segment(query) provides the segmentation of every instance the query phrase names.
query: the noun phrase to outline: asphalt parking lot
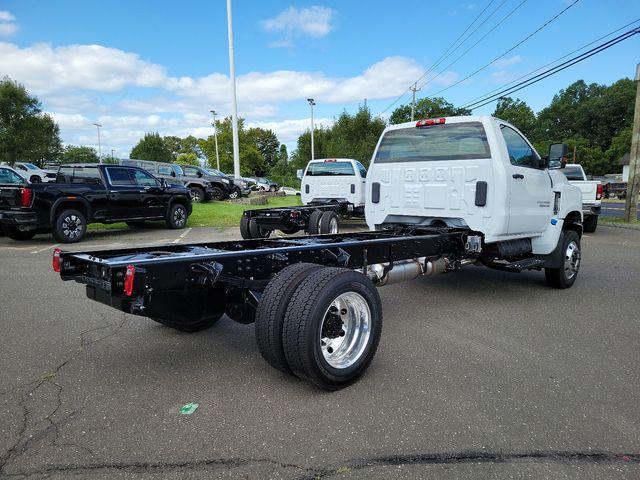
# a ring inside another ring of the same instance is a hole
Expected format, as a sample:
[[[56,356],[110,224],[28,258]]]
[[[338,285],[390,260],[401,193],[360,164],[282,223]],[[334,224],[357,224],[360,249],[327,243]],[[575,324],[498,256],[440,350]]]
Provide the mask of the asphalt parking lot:
[[[640,334],[640,231],[603,226],[583,239],[583,264],[575,287],[564,292],[547,288],[541,273],[510,274],[473,267],[454,273],[381,288],[385,323],[378,355],[362,380],[346,390],[328,394],[271,368],[259,356],[251,325],[239,325],[225,318],[206,332],[185,335],[139,317],[129,316],[85,299],[82,285],[62,282],[51,270],[52,237],[43,235],[23,244],[0,237],[0,316],[3,322],[0,362],[0,478],[182,478],[580,478],[640,478]],[[238,230],[201,229],[178,231],[154,229],[93,233],[73,250],[239,238]],[[191,401],[200,405],[193,415],[180,415],[178,409]]]

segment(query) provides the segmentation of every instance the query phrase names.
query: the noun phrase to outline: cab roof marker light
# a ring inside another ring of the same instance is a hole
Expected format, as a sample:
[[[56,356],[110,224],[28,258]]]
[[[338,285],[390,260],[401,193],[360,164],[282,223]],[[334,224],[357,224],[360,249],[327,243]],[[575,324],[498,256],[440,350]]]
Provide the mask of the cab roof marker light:
[[[416,127],[421,127],[435,125],[441,124],[445,124],[446,122],[446,118],[442,117],[440,118],[424,119],[419,121],[416,123]]]

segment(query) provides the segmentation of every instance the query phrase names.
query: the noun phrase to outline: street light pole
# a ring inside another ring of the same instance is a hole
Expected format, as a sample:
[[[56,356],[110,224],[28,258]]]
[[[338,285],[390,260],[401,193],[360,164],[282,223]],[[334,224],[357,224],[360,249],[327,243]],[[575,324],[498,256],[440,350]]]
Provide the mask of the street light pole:
[[[316,104],[313,98],[308,98],[307,100],[310,106],[311,110],[311,158],[312,162],[315,158],[314,145],[314,123],[313,108]]]
[[[233,40],[232,19],[232,9],[231,0],[227,0],[228,40],[229,48],[230,79],[232,86],[232,120],[233,144],[234,174],[235,178],[240,178],[240,169],[239,146],[238,130],[237,109],[236,84]]]
[[[114,161],[114,151],[116,150],[112,149],[111,150],[111,160],[113,164]]]
[[[217,166],[217,170],[220,170],[219,152],[218,147],[217,132],[216,117],[216,113],[214,110],[210,110],[213,116],[213,121],[212,125],[214,129],[214,135],[215,149]]]
[[[101,129],[102,125],[97,123],[92,124],[97,127],[98,143],[98,148],[99,152],[98,153],[99,159],[99,163],[102,163],[101,148],[100,127]]]
[[[629,174],[624,216],[626,222],[634,222],[637,218],[637,209],[638,195],[640,188],[640,174],[639,170],[640,160],[640,64],[637,63],[635,80],[636,84],[636,94],[634,120],[632,130],[632,137],[629,166]]]

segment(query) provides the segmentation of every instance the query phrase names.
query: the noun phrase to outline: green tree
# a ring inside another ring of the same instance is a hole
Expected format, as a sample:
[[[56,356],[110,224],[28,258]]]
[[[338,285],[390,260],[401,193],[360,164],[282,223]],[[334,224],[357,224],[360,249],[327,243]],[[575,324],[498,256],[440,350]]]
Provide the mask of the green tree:
[[[189,136],[182,138],[175,136],[165,136],[163,139],[164,143],[171,152],[174,162],[182,154],[194,154],[200,160],[202,153],[198,145],[198,139],[193,136]]]
[[[134,159],[164,162],[171,162],[175,160],[172,153],[158,133],[146,133],[145,135],[131,151],[130,158]]]
[[[280,143],[277,137],[273,131],[256,127],[247,130],[246,133],[247,141],[251,142],[259,150],[265,163],[265,168],[269,169],[275,165],[278,160],[278,155]]]
[[[298,137],[296,150],[291,155],[291,163],[294,169],[304,169],[309,161],[311,160],[311,135],[309,129]],[[314,156],[316,159],[329,157],[327,151],[330,135],[330,129],[321,126],[321,127],[314,129]]]
[[[536,116],[532,109],[523,101],[519,99],[513,99],[509,97],[502,97],[497,104],[493,116],[504,120],[514,125],[528,138],[532,137],[536,126]]]
[[[632,131],[634,126],[630,125],[630,126],[622,130],[612,139],[610,147],[606,150],[605,154],[609,162],[610,171],[606,173],[619,173],[622,171],[622,167],[619,162],[623,156],[631,151]]]
[[[425,98],[417,100],[415,111],[415,120],[419,119],[449,116],[471,115],[471,111],[463,108],[458,108],[441,97]],[[396,124],[411,121],[411,104],[406,105],[402,105],[393,111],[389,119],[389,124]]]
[[[62,152],[58,126],[49,115],[43,114],[41,105],[37,98],[30,95],[24,86],[4,76],[4,78],[0,83],[0,160],[7,162],[12,165],[17,161],[28,161],[42,166],[43,160],[57,160]]]
[[[188,165],[199,166],[200,164],[199,160],[196,154],[192,152],[187,153],[179,153],[176,159],[176,163],[183,165]]]
[[[281,144],[279,149],[278,156],[278,161],[282,161],[283,160],[287,162],[288,162],[289,158],[287,148],[285,144]]]
[[[94,148],[85,146],[81,146],[67,145],[65,148],[61,159],[63,163],[95,163],[99,162],[99,158],[97,153]]]

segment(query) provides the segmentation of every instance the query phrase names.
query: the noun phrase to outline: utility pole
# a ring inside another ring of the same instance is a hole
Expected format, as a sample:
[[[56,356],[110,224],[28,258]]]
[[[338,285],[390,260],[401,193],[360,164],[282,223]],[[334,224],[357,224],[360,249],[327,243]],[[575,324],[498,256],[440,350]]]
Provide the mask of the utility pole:
[[[96,123],[92,124],[97,127],[98,144],[98,148],[99,152],[98,153],[99,159],[99,163],[103,163],[102,158],[101,151],[101,147],[100,128],[103,126],[100,124]]]
[[[625,205],[625,221],[629,222],[637,220],[637,205],[640,179],[639,177],[640,151],[640,64],[637,63],[635,80],[636,84],[636,95],[634,119],[632,134],[632,139],[630,155],[629,170],[629,175],[626,200]]]
[[[215,148],[217,167],[218,172],[220,169],[219,152],[218,148],[217,131],[216,118],[216,114],[215,110],[211,110],[211,112],[213,116],[213,120],[212,125],[214,129],[214,138]]]
[[[114,154],[115,150],[113,149],[111,149],[111,160],[113,164],[114,162]]]
[[[315,157],[314,150],[314,123],[313,108],[316,104],[313,98],[308,98],[307,100],[310,106],[311,110],[311,160],[313,161]]]
[[[236,82],[235,75],[234,49],[233,44],[232,15],[232,9],[231,0],[227,0],[228,41],[229,46],[230,79],[232,86],[232,120],[233,142],[234,175],[235,178],[240,178],[240,163],[238,130],[237,107]]]
[[[412,92],[411,114],[411,121],[414,121],[415,117],[416,96],[416,92],[420,89],[417,88],[417,83],[413,83],[415,84],[410,87],[410,89]]]

